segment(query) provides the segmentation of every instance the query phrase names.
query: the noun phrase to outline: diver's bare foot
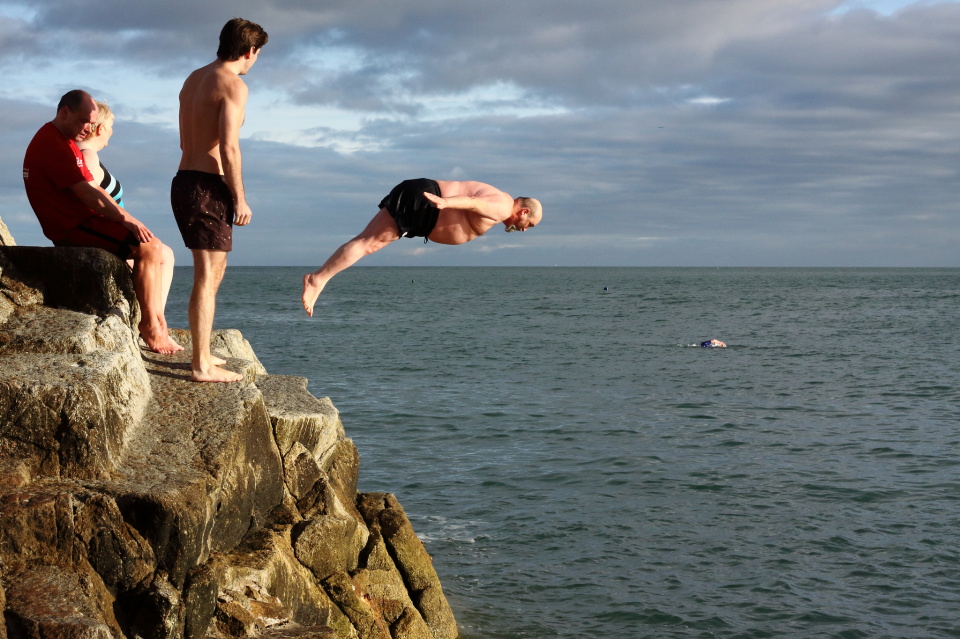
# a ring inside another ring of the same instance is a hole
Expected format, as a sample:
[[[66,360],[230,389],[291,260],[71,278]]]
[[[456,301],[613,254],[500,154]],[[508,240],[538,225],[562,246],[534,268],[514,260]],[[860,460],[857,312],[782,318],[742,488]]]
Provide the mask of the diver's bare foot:
[[[318,278],[315,273],[309,273],[304,276],[303,281],[303,286],[302,303],[304,308],[309,316],[313,317],[313,307],[319,295],[324,287],[325,283],[317,284]]]
[[[140,334],[148,349],[154,352],[162,354],[172,354],[184,350],[182,346],[170,337],[169,333],[164,330],[159,330],[146,325],[140,324]]]
[[[196,369],[192,369],[191,377],[191,381],[200,382],[232,382],[241,381],[245,378],[242,374],[231,371],[215,366],[211,366],[204,370]]]

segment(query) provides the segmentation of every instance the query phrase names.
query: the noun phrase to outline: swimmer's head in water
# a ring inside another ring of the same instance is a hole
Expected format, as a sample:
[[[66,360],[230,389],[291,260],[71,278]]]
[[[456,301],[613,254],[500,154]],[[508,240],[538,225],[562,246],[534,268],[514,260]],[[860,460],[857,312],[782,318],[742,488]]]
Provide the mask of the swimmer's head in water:
[[[711,339],[700,343],[701,348],[725,348],[728,346],[723,342],[715,339]]]

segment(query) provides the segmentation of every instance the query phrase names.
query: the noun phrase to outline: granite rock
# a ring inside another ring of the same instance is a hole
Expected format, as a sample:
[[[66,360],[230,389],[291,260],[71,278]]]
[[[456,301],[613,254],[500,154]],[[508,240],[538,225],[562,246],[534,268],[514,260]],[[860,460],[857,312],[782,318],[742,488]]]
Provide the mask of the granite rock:
[[[0,217],[0,246],[14,246],[17,244],[2,219]]]
[[[139,312],[126,263],[99,249],[17,247],[0,226],[0,607],[5,612],[0,637],[67,637],[80,639],[241,637],[443,639],[456,637],[456,626],[430,559],[394,496],[358,494],[359,454],[330,399],[311,396],[303,378],[269,375],[248,342],[235,330],[215,331],[211,345],[244,380],[226,385],[190,382],[189,331],[170,331],[188,349],[170,357],[147,351],[137,335]]]

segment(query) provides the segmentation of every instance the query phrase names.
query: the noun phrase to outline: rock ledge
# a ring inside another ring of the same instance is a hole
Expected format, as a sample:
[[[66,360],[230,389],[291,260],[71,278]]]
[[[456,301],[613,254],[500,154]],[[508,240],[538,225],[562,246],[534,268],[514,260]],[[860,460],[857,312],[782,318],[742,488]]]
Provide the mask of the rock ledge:
[[[457,626],[430,559],[393,494],[358,494],[359,455],[330,399],[311,396],[303,378],[269,375],[237,330],[216,331],[214,350],[246,379],[234,384],[197,384],[189,381],[189,332],[173,332],[188,350],[173,357],[143,351],[135,332],[139,313],[126,264],[99,249],[17,247],[0,237],[0,289],[0,608],[5,612],[0,638],[141,639],[264,636],[284,638],[456,639]]]

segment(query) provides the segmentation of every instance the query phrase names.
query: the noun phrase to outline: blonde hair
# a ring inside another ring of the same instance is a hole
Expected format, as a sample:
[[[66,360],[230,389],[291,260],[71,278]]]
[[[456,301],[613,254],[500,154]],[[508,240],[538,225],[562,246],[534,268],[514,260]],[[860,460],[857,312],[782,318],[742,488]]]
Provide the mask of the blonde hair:
[[[97,132],[100,126],[114,116],[113,112],[105,102],[95,101],[98,109],[97,117],[92,127],[92,130],[95,136],[100,134]]]

